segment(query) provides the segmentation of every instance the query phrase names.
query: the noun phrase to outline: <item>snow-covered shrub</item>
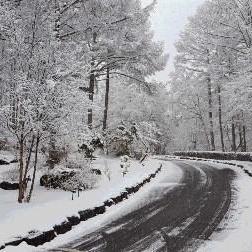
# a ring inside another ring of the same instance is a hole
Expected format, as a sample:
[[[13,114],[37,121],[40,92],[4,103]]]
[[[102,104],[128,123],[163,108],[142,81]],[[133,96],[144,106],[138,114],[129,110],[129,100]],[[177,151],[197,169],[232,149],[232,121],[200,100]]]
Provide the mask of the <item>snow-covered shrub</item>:
[[[159,141],[161,134],[156,124],[154,123],[140,122],[142,123],[134,124],[135,131],[134,135],[135,137],[133,142],[131,146],[131,156],[136,157],[134,158],[141,159],[146,153],[159,154],[160,152],[161,144]]]
[[[55,148],[54,150],[50,150],[48,151],[48,155],[46,163],[52,167],[54,167],[54,165],[56,165],[60,163],[61,161],[66,160],[67,160],[68,154],[68,152],[66,148],[64,147],[62,148]]]
[[[133,142],[134,138],[134,133],[133,128],[131,129],[122,124],[123,125],[119,125],[115,130],[111,130],[107,133],[106,140],[106,147],[109,153],[118,156],[122,156],[126,155],[130,156],[131,155],[130,150],[130,146]]]
[[[7,138],[0,138],[0,150],[5,150],[5,149],[7,145]]]
[[[40,184],[43,186],[56,189],[62,189],[68,191],[84,190],[93,188],[97,184],[98,177],[92,169],[90,161],[86,159],[81,158],[80,155],[76,155],[74,160],[67,161],[65,164],[55,168],[55,169],[51,170],[46,174],[41,177]]]
[[[159,141],[156,139],[159,139],[161,134],[155,124],[147,123],[123,123],[119,125],[116,129],[108,130],[105,141],[106,143],[106,147],[109,153],[118,156],[122,156],[126,155],[137,159],[141,159],[146,153],[159,153],[160,145]]]
[[[2,180],[6,181],[17,182],[19,179],[19,173],[18,169],[10,169],[12,170],[8,170],[4,172],[1,174]]]
[[[95,137],[88,141],[87,141],[79,146],[79,152],[82,153],[80,152],[84,153],[85,157],[88,158],[92,158],[94,157],[94,153],[96,149],[100,148],[101,150],[104,147],[103,142],[100,137]]]
[[[71,191],[82,190],[91,189],[95,187],[97,180],[97,175],[90,170],[91,171],[88,171],[81,169],[79,170],[75,170],[75,172],[74,176],[71,177],[65,181],[61,184],[63,189],[67,191]]]

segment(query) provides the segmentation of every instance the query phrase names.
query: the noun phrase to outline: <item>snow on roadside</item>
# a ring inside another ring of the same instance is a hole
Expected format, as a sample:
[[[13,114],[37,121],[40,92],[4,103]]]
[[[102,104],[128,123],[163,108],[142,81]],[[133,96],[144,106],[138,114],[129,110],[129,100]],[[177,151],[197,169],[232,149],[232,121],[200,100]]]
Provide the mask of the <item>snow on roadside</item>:
[[[27,245],[27,243],[23,242],[17,247],[13,246],[9,246],[5,248],[3,252],[34,252],[36,249],[32,246]]]
[[[133,195],[128,199],[122,202],[107,209],[106,213],[99,215],[94,218],[84,222],[75,227],[69,232],[65,234],[59,236],[51,242],[39,247],[35,251],[47,251],[50,249],[57,247],[64,247],[64,245],[83,236],[92,232],[98,228],[96,227],[101,227],[114,221],[118,218],[126,215],[131,212],[144,206],[148,200],[148,202],[152,200],[149,193],[150,189],[154,187],[163,185],[163,180],[165,177],[165,180],[168,181],[170,190],[180,183],[183,173],[181,169],[176,165],[169,162],[162,162],[163,168],[160,174],[150,183],[146,185],[137,193]],[[148,160],[148,166],[152,166],[156,164],[160,164],[158,160]],[[167,189],[167,182],[165,186]]]
[[[205,242],[205,244],[196,252],[221,252],[225,251],[234,252],[252,252],[252,241],[251,237],[252,229],[252,199],[251,195],[252,189],[252,179],[245,174],[238,168],[230,167],[236,170],[238,175],[234,182],[234,187],[236,191],[236,199],[232,207],[229,212],[229,219],[220,224],[223,225],[223,230],[219,232],[215,232],[210,238],[210,241]],[[224,166],[227,167],[227,165]]]
[[[94,207],[101,204],[106,200],[118,194],[127,187],[135,185],[146,178],[150,174],[154,172],[160,165],[160,161],[149,159],[151,160],[146,161],[144,168],[138,161],[131,161],[131,166],[128,174],[124,177],[121,176],[120,159],[107,159],[108,165],[112,173],[110,182],[107,177],[102,176],[98,186],[95,189],[87,191],[81,193],[79,198],[75,197],[73,201],[71,200],[72,196],[71,192],[66,192],[58,190],[48,190],[42,187],[40,187],[38,181],[37,182],[33,197],[33,201],[28,204],[20,204],[16,203],[17,193],[16,191],[5,191],[0,189],[0,200],[1,204],[0,211],[0,244],[7,242],[18,236],[26,236],[28,232],[32,230],[45,231],[49,230],[56,224],[58,224],[65,220],[67,216],[71,216],[78,213],[78,211]],[[94,163],[94,168],[104,170],[104,159],[99,159]]]
[[[161,172],[151,183],[147,184],[137,193],[129,197],[129,199],[122,202],[107,209],[107,210],[104,214],[100,215],[81,223],[73,228],[71,231],[65,234],[57,236],[54,240],[41,246],[37,248],[29,246],[25,243],[20,244],[18,247],[9,246],[5,248],[4,252],[19,252],[28,251],[26,252],[35,251],[46,251],[55,247],[61,247],[65,244],[72,241],[77,239],[85,234],[92,232],[96,228],[100,226],[105,225],[115,219],[119,216],[125,215],[131,211],[135,208],[140,208],[144,204],[146,200],[150,200],[148,197],[148,191],[154,186],[162,186],[162,181],[164,177],[169,178],[169,184],[171,189],[178,184],[183,174],[180,168],[173,164],[169,162],[163,162],[163,168]],[[145,166],[143,167],[135,164],[133,170],[135,171],[130,170],[132,176],[135,175],[135,176],[128,179],[126,187],[129,183],[134,184],[142,179],[157,169],[160,165],[160,161],[151,159],[150,159],[145,162]],[[114,173],[114,179],[118,179],[116,188],[114,184],[110,184],[110,190],[112,191],[106,193],[107,187],[102,190],[104,194],[115,193],[116,190],[119,189],[118,185],[123,181]],[[111,160],[107,162],[110,164],[114,162],[114,166],[118,164],[118,162],[114,160]],[[120,188],[125,187],[125,183],[120,185]],[[117,169],[116,173],[121,171],[117,167],[113,167]],[[99,160],[98,163],[102,164],[101,160]],[[99,194],[102,194],[101,190]]]

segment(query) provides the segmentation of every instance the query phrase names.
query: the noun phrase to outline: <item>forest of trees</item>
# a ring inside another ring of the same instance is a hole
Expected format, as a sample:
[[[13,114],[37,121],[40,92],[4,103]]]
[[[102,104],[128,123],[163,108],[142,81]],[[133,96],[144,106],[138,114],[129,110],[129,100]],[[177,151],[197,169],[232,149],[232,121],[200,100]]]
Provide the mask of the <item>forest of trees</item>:
[[[117,154],[127,154],[136,157],[146,152],[159,153],[164,151],[169,138],[167,117],[168,95],[164,84],[147,82],[148,77],[164,69],[167,59],[162,44],[153,40],[149,18],[156,1],[144,8],[139,0],[17,0],[13,1],[3,0],[0,4],[0,139],[0,149],[14,149],[17,153],[19,172],[19,192],[18,201],[30,200],[37,168],[38,160],[42,154],[47,157],[47,164],[51,170],[60,157],[85,149],[84,155],[89,155],[96,142],[102,143],[108,153],[118,147]],[[32,169],[31,187],[28,194],[27,178]]]
[[[252,89],[252,67],[251,63],[252,57],[252,0],[212,0],[206,2],[200,7],[195,15],[189,19],[189,21],[176,46],[178,52],[175,63],[175,70],[172,74],[171,78],[170,103],[170,111],[172,118],[172,125],[173,139],[170,144],[172,149],[179,150],[242,151],[240,152],[251,151],[252,143],[251,135],[252,119],[251,101]]]
[[[155,7],[156,1],[143,8],[140,0],[17,0],[13,1],[3,0],[0,5],[0,150],[14,150],[17,154],[19,174],[19,202],[29,201],[31,197],[38,164],[41,156],[46,157],[46,163],[51,170],[64,157],[83,151],[85,158],[91,158],[96,146],[102,147],[105,154],[128,155],[134,158],[139,158],[146,153],[162,154],[177,150],[242,151],[251,151],[252,143],[251,133],[252,127],[251,111],[252,81],[252,0],[207,0],[190,19],[176,46],[175,70],[170,74],[169,83],[149,81],[151,76],[165,68],[168,57],[164,52],[163,44],[154,40],[150,22],[150,15]],[[28,174],[32,174],[31,187],[28,193],[27,184]]]

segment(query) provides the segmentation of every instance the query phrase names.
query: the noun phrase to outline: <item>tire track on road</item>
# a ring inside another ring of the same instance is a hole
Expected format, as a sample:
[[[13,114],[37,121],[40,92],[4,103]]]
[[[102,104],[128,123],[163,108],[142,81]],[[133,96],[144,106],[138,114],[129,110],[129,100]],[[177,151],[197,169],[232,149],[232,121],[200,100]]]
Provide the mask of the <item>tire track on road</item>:
[[[151,201],[141,208],[137,209],[90,234],[74,241],[66,247],[74,249],[78,251],[105,251],[109,252],[130,251],[138,252],[143,251],[175,251],[188,251],[193,248],[195,249],[203,240],[208,239],[225,215],[228,210],[231,200],[231,190],[230,183],[234,176],[234,171],[227,169],[219,170],[209,165],[201,164],[190,162],[185,163],[177,160],[175,164],[183,169],[184,175],[181,184],[170,190],[166,190],[162,187],[154,186],[150,192]],[[53,251],[64,251],[59,249]]]

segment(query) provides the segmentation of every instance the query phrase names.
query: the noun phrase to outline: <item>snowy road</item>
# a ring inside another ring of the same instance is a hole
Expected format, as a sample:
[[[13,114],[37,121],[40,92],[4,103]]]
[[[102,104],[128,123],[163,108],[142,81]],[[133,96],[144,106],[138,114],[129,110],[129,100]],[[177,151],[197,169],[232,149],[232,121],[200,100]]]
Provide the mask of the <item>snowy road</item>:
[[[183,177],[180,183],[171,189],[170,184],[165,176],[149,190],[148,194],[146,204],[121,217],[111,220],[111,222],[97,229],[97,230],[74,241],[63,248],[52,250],[55,251],[109,251],[113,252],[124,251],[196,251],[203,241],[208,239],[223,218],[229,207],[231,199],[231,188],[230,183],[235,175],[234,171],[227,169],[218,169],[210,165],[199,163],[178,161],[173,162],[183,170]]]

